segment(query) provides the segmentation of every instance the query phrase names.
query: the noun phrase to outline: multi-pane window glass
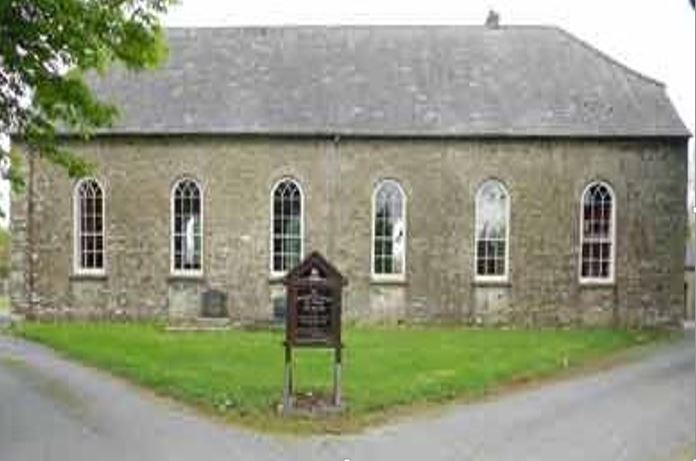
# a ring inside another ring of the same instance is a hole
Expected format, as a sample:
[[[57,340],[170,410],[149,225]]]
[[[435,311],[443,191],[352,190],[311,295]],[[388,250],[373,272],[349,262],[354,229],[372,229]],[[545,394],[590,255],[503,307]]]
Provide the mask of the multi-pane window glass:
[[[405,225],[405,200],[402,189],[395,181],[388,180],[380,183],[377,187],[374,197],[373,262],[373,274],[403,274],[405,265],[406,230]]]
[[[80,182],[77,187],[76,208],[77,214],[76,258],[79,271],[102,271],[104,267],[104,207],[103,192],[98,182],[93,179],[87,179]]]
[[[191,179],[185,179],[178,182],[173,190],[172,205],[173,232],[172,237],[172,269],[176,272],[200,272],[202,268],[202,217],[201,213],[202,203],[201,191],[199,185]]]
[[[299,263],[302,255],[302,209],[303,203],[301,190],[295,181],[287,179],[278,183],[273,191],[272,228],[272,271],[280,273],[290,270]]]
[[[604,183],[593,183],[586,189],[582,199],[581,259],[581,278],[588,279],[608,279],[612,278],[613,212],[613,194],[610,188]]]
[[[476,272],[477,276],[505,277],[507,273],[507,255],[508,195],[503,185],[497,181],[487,181],[481,185],[477,194],[476,203]]]

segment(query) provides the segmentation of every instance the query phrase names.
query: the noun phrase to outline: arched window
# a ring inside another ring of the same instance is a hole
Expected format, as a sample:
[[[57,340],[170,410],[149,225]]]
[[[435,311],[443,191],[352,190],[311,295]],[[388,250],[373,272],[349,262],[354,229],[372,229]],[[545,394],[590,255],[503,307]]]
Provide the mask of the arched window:
[[[373,227],[372,250],[372,273],[376,276],[403,276],[405,272],[406,230],[406,197],[398,182],[391,180],[383,180],[376,186],[373,197]]]
[[[202,193],[199,184],[194,180],[186,178],[180,180],[173,186],[171,199],[172,203],[171,208],[172,229],[171,238],[171,268],[173,273],[185,273],[200,274],[202,270],[203,241],[202,206]]]
[[[614,227],[615,207],[614,192],[608,184],[601,182],[595,182],[588,185],[585,189],[582,196],[580,241],[581,245],[580,281],[595,281],[612,282],[614,273],[614,241],[615,231]]]
[[[508,274],[508,263],[509,247],[508,243],[509,227],[509,197],[507,191],[502,183],[496,180],[489,180],[480,185],[476,195],[475,226],[476,272],[476,278],[483,279],[506,279]]]
[[[104,271],[105,263],[104,212],[104,198],[103,191],[98,181],[92,178],[79,180],[75,188],[74,208],[75,230],[74,260],[76,273],[88,273],[93,272],[100,273]]]
[[[271,243],[271,272],[281,274],[290,270],[300,262],[303,252],[303,195],[299,184],[291,179],[284,179],[275,184],[272,190]]]

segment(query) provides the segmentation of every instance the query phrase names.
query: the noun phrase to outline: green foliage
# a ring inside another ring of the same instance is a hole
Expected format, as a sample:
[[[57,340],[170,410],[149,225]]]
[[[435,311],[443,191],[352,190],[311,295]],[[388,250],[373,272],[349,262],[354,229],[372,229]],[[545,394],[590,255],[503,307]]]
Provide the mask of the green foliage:
[[[114,62],[123,63],[127,68],[135,70],[153,68],[166,57],[166,48],[158,17],[172,4],[174,0],[1,0],[0,5],[0,132],[10,133],[19,138],[31,150],[61,166],[73,177],[84,175],[91,168],[84,160],[60,146],[58,135],[66,130],[87,139],[96,128],[110,126],[117,113],[116,108],[95,98],[83,77],[87,71],[103,72]],[[9,177],[15,184],[21,179],[15,174]]]
[[[348,403],[348,413],[332,420],[303,420],[276,418],[275,407],[280,402],[283,377],[282,332],[232,330],[227,332],[191,333],[167,333],[155,325],[89,324],[39,324],[25,323],[18,327],[20,335],[45,343],[70,356],[127,378],[167,395],[229,419],[267,430],[316,432],[354,429],[368,423],[382,420],[397,409],[403,410],[458,398],[477,397],[500,387],[554,374],[568,367],[576,367],[623,348],[656,338],[655,333],[615,330],[485,330],[450,327],[388,328],[349,328],[344,333],[344,395]],[[325,350],[301,350],[295,352],[296,388],[300,391],[326,392],[331,389],[332,352]]]
[[[11,169],[10,167],[6,174],[6,179],[9,180],[13,190],[16,192],[20,192],[24,189],[25,183],[23,176],[21,174],[22,169],[23,157],[21,153],[14,149],[9,154]]]
[[[9,251],[10,241],[10,235],[8,231],[4,229],[0,228],[0,279],[5,279],[9,276],[10,268],[10,255]]]

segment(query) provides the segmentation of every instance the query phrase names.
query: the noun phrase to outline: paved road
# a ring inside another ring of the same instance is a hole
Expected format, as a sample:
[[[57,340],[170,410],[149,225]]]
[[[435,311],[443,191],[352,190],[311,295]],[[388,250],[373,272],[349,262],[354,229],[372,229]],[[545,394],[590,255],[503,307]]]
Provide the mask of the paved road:
[[[692,332],[681,342],[662,346],[638,362],[579,379],[552,384],[539,389],[517,393],[489,402],[451,407],[438,416],[403,422],[347,437],[317,437],[305,440],[257,435],[208,421],[175,404],[158,399],[121,381],[56,357],[43,347],[0,336],[0,461],[86,460],[119,461],[191,460],[196,461],[265,460],[332,461],[390,460],[565,461],[672,461],[695,445],[696,427],[694,340]]]
[[[11,321],[10,313],[5,310],[4,311],[2,307],[0,307],[0,330],[5,327],[9,325],[10,325]]]

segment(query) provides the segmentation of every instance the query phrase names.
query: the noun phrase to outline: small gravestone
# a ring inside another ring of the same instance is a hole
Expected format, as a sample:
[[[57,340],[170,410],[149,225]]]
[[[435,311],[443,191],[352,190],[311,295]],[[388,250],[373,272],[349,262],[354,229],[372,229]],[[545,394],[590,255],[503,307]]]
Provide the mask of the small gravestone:
[[[341,385],[342,349],[341,336],[342,290],[347,283],[346,279],[319,252],[313,252],[287,274],[283,281],[286,288],[287,303],[285,353],[285,371],[283,411],[287,412],[292,409],[294,400],[292,393],[293,389],[292,348],[329,348],[334,350],[334,381],[332,403],[334,408],[341,408]]]
[[[283,325],[286,320],[287,304],[287,300],[285,296],[275,296],[272,301],[273,307],[273,323],[276,324]]]
[[[214,289],[208,289],[202,293],[202,301],[201,316],[207,318],[224,318],[228,317],[227,304],[227,294],[222,291]]]

